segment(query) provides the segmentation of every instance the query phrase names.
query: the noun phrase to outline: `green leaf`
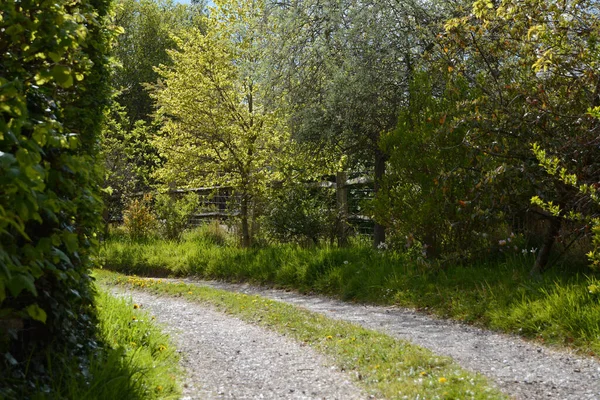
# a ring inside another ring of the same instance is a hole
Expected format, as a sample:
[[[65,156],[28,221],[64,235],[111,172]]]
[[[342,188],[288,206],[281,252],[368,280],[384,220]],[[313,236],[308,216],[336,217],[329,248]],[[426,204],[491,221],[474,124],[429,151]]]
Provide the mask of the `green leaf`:
[[[26,308],[26,310],[29,316],[33,319],[41,322],[44,323],[46,322],[47,316],[46,312],[36,304],[32,304]]]
[[[61,60],[61,56],[58,53],[54,52],[49,52],[48,55],[53,62],[57,63]]]
[[[51,74],[54,79],[60,86],[64,88],[70,88],[73,84],[73,78],[71,74],[71,70],[68,66],[57,65],[52,68]]]
[[[15,274],[8,282],[7,286],[12,296],[15,297],[25,289],[36,296],[37,296],[37,291],[34,284],[34,278],[28,275],[19,274]]]
[[[62,239],[69,253],[71,253],[75,252],[79,249],[79,245],[78,238],[77,234],[69,232],[64,232],[63,235]]]
[[[12,154],[0,151],[0,168],[7,169],[16,162],[16,158]]]
[[[42,70],[37,73],[34,77],[35,83],[38,85],[43,85],[52,79],[52,77],[51,73],[47,70]]]
[[[6,297],[5,284],[3,280],[0,280],[0,304],[3,302]]]

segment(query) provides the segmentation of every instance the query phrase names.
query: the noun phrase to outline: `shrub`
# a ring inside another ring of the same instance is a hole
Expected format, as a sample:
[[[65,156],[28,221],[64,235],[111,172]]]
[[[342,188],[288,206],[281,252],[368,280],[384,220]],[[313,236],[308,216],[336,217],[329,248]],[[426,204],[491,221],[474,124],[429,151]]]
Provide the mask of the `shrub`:
[[[96,160],[98,138],[104,107],[108,100],[107,65],[110,31],[106,20],[109,2],[102,0],[83,0],[76,2],[0,1],[0,46],[2,53],[0,72],[0,219],[0,378],[0,388],[10,391],[7,398],[25,398],[47,387],[50,354],[55,355],[53,362],[59,364],[59,357],[75,360],[85,369],[89,353],[96,345],[93,338],[95,314],[88,270],[97,245],[96,234],[101,225],[101,205],[98,191],[99,173]]]
[[[179,240],[183,232],[189,225],[190,219],[193,214],[199,205],[199,197],[194,193],[188,193],[180,199],[176,199],[167,193],[157,194],[154,206],[154,211],[158,221],[159,232],[163,238],[174,240]]]
[[[331,237],[334,232],[337,215],[335,209],[334,196],[322,191],[314,190],[300,184],[276,191],[269,202],[264,223],[267,235],[272,239],[282,242],[291,242],[303,244],[311,243],[318,244],[321,239]]]
[[[156,220],[151,209],[151,204],[152,196],[149,194],[145,194],[142,199],[133,199],[129,204],[123,215],[124,219],[124,228],[131,240],[136,240],[145,239],[153,235],[156,230]]]

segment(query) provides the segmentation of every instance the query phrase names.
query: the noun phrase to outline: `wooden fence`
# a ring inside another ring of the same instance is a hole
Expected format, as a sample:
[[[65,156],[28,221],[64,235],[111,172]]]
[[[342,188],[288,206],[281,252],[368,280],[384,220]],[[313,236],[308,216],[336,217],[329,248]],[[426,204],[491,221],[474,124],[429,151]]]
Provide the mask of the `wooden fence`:
[[[311,188],[334,189],[339,223],[340,240],[344,241],[348,225],[357,232],[363,234],[372,234],[373,222],[370,217],[363,213],[363,203],[373,198],[373,178],[365,176],[358,176],[349,179],[349,172],[340,172],[335,175],[335,180],[305,183],[306,186]],[[192,216],[191,224],[197,226],[212,220],[218,220],[225,221],[238,215],[237,202],[232,194],[232,187],[217,186],[182,189],[172,189],[167,192],[174,196],[182,196],[188,193],[196,193],[201,201],[197,210]],[[114,215],[109,219],[113,222],[122,222],[122,215]],[[131,197],[141,197],[146,193],[136,193]]]

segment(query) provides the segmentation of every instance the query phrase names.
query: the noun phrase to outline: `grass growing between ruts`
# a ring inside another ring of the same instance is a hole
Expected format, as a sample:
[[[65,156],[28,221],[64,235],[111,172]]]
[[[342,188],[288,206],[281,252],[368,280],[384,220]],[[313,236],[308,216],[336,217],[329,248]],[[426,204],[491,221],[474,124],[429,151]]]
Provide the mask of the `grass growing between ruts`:
[[[484,377],[464,371],[448,358],[434,355],[429,351],[380,333],[362,328],[346,322],[338,321],[286,304],[259,297],[226,292],[219,290],[180,283],[176,284],[156,279],[132,277],[105,271],[96,271],[96,276],[102,284],[120,285],[129,288],[146,290],[159,294],[182,297],[192,301],[208,304],[248,322],[261,325],[303,342],[334,359],[336,365],[343,370],[351,371],[366,390],[389,399],[417,398],[440,399],[501,399],[507,397],[491,387]]]
[[[322,247],[307,249],[291,245],[273,245],[262,248],[242,249],[215,242],[204,229],[184,233],[182,242],[172,242],[156,239],[140,242],[130,241],[123,237],[113,237],[105,242],[100,261],[105,268],[119,272],[149,276],[195,276],[205,279],[218,279],[237,282],[242,281],[298,290],[302,292],[316,292],[348,300],[413,307],[442,316],[535,339],[550,344],[569,347],[586,354],[600,354],[600,281],[590,270],[578,273],[574,265],[568,265],[548,271],[539,279],[531,279],[528,272],[535,258],[532,254],[518,254],[475,265],[451,265],[441,268],[416,263],[405,254],[377,250],[364,246],[356,245],[348,248]]]

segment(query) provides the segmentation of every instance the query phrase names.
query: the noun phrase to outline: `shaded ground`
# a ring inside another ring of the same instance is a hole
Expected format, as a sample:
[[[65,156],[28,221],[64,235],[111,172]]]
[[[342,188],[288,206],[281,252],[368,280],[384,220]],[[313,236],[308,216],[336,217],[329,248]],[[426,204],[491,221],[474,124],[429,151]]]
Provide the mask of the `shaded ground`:
[[[232,291],[258,295],[300,306],[336,319],[350,321],[371,329],[375,329],[430,349],[435,353],[452,357],[459,364],[469,370],[478,372],[488,377],[498,385],[502,390],[518,399],[600,399],[600,364],[597,360],[577,356],[567,351],[556,351],[526,341],[518,337],[501,334],[475,328],[451,321],[438,319],[407,309],[352,304],[318,296],[309,296],[278,290],[256,287],[245,284],[233,284],[220,282],[173,279],[190,284],[202,285]]]

